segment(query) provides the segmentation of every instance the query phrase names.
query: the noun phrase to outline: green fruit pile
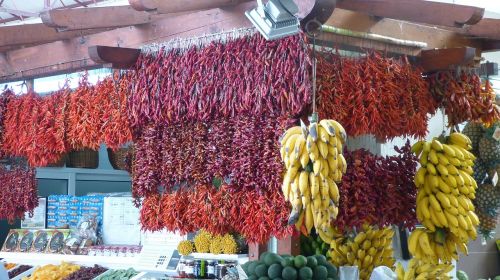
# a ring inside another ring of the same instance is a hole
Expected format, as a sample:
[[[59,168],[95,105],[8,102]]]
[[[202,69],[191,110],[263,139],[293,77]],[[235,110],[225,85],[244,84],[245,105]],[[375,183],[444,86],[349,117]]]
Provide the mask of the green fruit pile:
[[[307,257],[300,255],[294,257],[289,255],[280,255],[267,252],[262,254],[259,260],[248,262],[243,265],[243,268],[250,280],[327,280],[339,280],[337,268],[333,264],[329,263],[324,255],[316,255]]]
[[[308,236],[301,235],[300,238],[301,253],[305,256],[322,255],[323,255],[327,256],[330,246],[330,245],[322,240],[318,235],[311,232],[312,233]]]

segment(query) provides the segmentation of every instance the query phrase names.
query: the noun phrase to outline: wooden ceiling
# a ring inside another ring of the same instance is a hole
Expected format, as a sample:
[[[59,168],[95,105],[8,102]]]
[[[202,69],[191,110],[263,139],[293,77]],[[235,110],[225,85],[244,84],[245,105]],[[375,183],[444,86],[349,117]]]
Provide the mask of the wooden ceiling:
[[[188,37],[238,28],[252,26],[243,13],[256,6],[256,0],[129,0],[129,5],[124,6],[69,8],[48,10],[41,14],[42,23],[7,26],[0,26],[0,82],[18,80],[101,67],[107,60],[103,58],[99,59],[99,54],[116,59],[116,55],[94,46],[104,46],[130,48],[138,48],[145,44],[165,41],[179,37]],[[451,53],[460,53],[469,57],[471,50],[464,47],[475,48],[477,57],[483,51],[500,50],[500,20],[483,18],[484,9],[475,7],[418,0],[337,0],[336,9],[325,24],[340,28],[392,37],[396,39],[417,41],[427,43],[427,49],[455,48]],[[356,45],[367,47],[366,41],[339,35],[323,33],[321,40]],[[373,48],[398,52],[398,46],[373,42]],[[93,61],[89,53],[89,47],[93,47],[92,52]],[[416,48],[415,55],[420,55],[421,50]],[[431,52],[426,52],[427,62]],[[464,57],[455,59],[462,63]],[[459,52],[456,48],[463,48]],[[129,53],[125,50],[121,53]]]

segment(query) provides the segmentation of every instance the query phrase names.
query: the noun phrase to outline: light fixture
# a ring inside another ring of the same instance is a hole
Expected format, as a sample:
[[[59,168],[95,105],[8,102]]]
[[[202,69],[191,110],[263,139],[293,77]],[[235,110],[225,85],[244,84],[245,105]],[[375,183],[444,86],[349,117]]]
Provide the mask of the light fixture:
[[[245,12],[245,14],[261,34],[268,40],[272,40],[296,34],[299,32],[300,24],[299,19],[294,15],[298,13],[298,6],[291,0],[270,0],[264,5],[261,0],[257,0],[258,6],[254,9]]]

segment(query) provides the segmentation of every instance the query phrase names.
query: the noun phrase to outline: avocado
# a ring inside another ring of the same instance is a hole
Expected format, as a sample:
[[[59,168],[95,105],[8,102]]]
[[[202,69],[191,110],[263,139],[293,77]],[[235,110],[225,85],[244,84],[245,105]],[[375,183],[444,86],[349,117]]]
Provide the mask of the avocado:
[[[318,265],[326,266],[328,263],[328,262],[325,256],[320,254],[316,254],[318,255],[313,256],[317,259]]]
[[[313,277],[313,270],[311,268],[306,266],[307,267],[302,267],[299,271],[299,275],[300,279],[304,280],[308,279],[312,279]]]
[[[326,280],[328,277],[328,272],[326,267],[324,266],[317,266],[314,270],[314,280]]]
[[[266,265],[264,264],[259,264],[255,269],[255,275],[260,278],[260,277],[267,276],[267,271],[268,269]]]
[[[282,279],[285,280],[296,280],[297,278],[297,272],[295,268],[291,267],[285,267],[282,272]]]
[[[280,264],[283,259],[282,257],[278,255],[273,253],[270,253],[265,256],[264,261],[266,265],[271,266],[273,264]]]
[[[258,280],[258,277],[255,275],[248,275],[248,279],[251,280]]]
[[[255,261],[251,261],[253,262],[250,262],[247,268],[249,276],[250,275],[256,274],[255,273],[255,269],[258,264],[259,263]]]
[[[338,273],[337,267],[336,267],[332,264],[330,263],[325,266],[327,269],[328,273],[328,277],[331,278],[336,278]]]
[[[294,264],[295,268],[299,269],[305,266],[306,266],[307,262],[307,258],[301,255],[299,255],[294,258]]]
[[[262,276],[264,277],[259,277],[258,280],[271,280],[266,276]]]
[[[265,252],[261,254],[259,258],[260,261],[264,262],[265,258],[269,253],[270,255],[270,252]]]
[[[313,269],[318,265],[318,263],[317,259],[313,256],[309,256],[308,258],[307,256],[307,266]]]
[[[274,263],[276,264],[272,264],[268,269],[268,275],[270,279],[273,279],[280,278],[282,274],[282,267],[280,264]]]
[[[293,257],[284,257],[282,261],[281,262],[281,266],[284,267],[293,266],[294,264],[294,262]]]

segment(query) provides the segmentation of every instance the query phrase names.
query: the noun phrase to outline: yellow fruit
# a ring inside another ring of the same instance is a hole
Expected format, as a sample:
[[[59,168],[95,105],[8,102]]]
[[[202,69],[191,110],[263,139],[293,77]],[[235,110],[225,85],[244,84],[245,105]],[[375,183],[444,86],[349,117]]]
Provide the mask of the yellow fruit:
[[[431,145],[432,149],[439,152],[443,150],[443,144],[436,139],[433,139]]]
[[[429,201],[432,208],[437,212],[441,212],[442,210],[440,205],[438,201],[434,195],[429,195]]]
[[[431,150],[429,153],[428,157],[429,161],[433,163],[434,165],[438,165],[439,164],[439,160],[437,154],[435,150]]]
[[[439,201],[442,206],[444,206],[441,208],[447,208],[451,207],[451,204],[447,196],[442,192],[437,192],[435,196]]]
[[[449,158],[454,158],[456,156],[455,151],[451,146],[444,144],[443,147],[443,153],[449,157]],[[450,160],[451,163],[451,159]]]
[[[427,170],[430,174],[434,175],[438,174],[437,173],[435,166],[432,163],[428,162],[426,165]]]
[[[422,185],[424,184],[425,176],[427,172],[427,169],[425,168],[420,167],[416,173],[415,176],[415,182],[417,186]]]
[[[439,172],[441,176],[445,176],[449,175],[449,171],[448,171],[447,167],[446,167],[443,165],[442,164],[438,164],[436,167],[438,172]]]
[[[318,141],[317,144],[320,154],[323,158],[324,159],[326,159],[328,155],[328,144],[322,141]]]
[[[424,144],[424,141],[418,141],[414,144],[413,144],[411,149],[413,153],[417,155],[417,158],[421,152],[422,152]]]

